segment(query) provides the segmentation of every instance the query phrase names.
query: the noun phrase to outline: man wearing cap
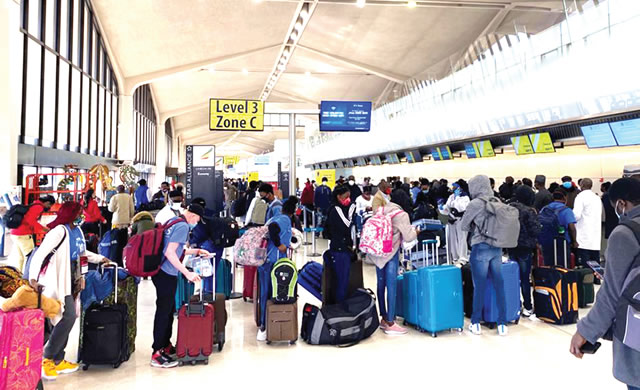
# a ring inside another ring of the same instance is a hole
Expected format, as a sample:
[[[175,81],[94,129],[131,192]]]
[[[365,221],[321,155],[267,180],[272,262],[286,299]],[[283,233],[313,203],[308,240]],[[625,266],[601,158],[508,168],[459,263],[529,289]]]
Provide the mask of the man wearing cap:
[[[535,196],[534,205],[535,209],[539,212],[546,206],[552,202],[553,198],[550,192],[546,188],[546,177],[543,175],[536,175],[534,183],[535,188],[537,192]]]
[[[191,203],[182,215],[171,218],[168,222],[169,227],[164,231],[163,258],[160,272],[151,278],[156,289],[156,308],[153,331],[153,354],[150,363],[152,367],[161,368],[173,368],[179,364],[174,357],[176,351],[171,342],[175,305],[175,298],[178,281],[178,272],[182,273],[186,279],[193,283],[200,281],[200,277],[195,273],[188,270],[181,262],[183,254],[209,256],[209,252],[202,249],[189,249],[185,247],[188,241],[189,232],[201,219],[204,215],[204,209],[200,205]]]

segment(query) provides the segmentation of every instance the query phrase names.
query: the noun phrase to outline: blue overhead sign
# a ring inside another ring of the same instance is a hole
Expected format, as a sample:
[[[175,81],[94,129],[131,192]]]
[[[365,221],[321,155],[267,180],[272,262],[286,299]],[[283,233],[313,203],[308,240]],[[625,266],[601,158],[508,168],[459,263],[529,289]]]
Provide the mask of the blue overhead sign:
[[[372,102],[331,101],[322,101],[320,107],[320,131],[369,132],[371,125],[371,120]]]
[[[580,127],[588,147],[593,148],[611,147],[617,145],[616,139],[614,137],[609,123],[604,123],[600,124],[597,124],[585,126]]]
[[[621,146],[637,145],[640,144],[640,119],[631,119],[633,120],[628,120],[616,122],[611,122],[610,127],[614,135],[618,145]]]

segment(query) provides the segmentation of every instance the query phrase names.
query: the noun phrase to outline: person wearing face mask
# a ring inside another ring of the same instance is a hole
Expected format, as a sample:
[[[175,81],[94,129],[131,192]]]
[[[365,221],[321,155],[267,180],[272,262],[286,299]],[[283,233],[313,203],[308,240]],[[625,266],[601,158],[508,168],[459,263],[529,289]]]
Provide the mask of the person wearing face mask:
[[[158,213],[155,218],[156,223],[164,224],[171,219],[182,214],[183,210],[182,205],[184,198],[183,193],[176,190],[174,190],[169,192],[169,201]]]
[[[349,187],[345,185],[341,186],[337,186],[333,193],[333,201],[328,213],[328,217],[325,226],[325,237],[330,240],[329,249],[329,254],[326,258],[330,259],[328,266],[331,266],[336,277],[335,303],[343,302],[346,297],[349,279],[350,267],[354,254],[353,250],[355,234],[355,218],[356,206],[351,201]]]
[[[383,178],[378,185],[378,190],[375,195],[372,202],[372,210],[374,214],[376,213],[379,208],[387,205],[390,201],[390,196],[392,191],[390,185]]]
[[[283,205],[281,201],[275,197],[273,187],[271,184],[265,183],[259,187],[258,191],[260,198],[268,204],[268,207],[266,215],[266,221],[282,213],[282,207]]]
[[[563,184],[561,186],[562,190],[566,195],[566,206],[573,210],[576,198],[580,192],[580,191],[574,184],[570,176],[565,176],[561,179]]]
[[[640,390],[640,351],[637,347],[637,339],[621,337],[632,330],[635,325],[631,322],[634,317],[627,314],[632,309],[629,305],[629,297],[637,296],[639,292],[637,287],[638,273],[640,266],[640,227],[636,224],[640,224],[640,181],[630,178],[622,178],[612,184],[609,193],[610,202],[620,220],[620,224],[613,231],[609,237],[609,244],[606,251],[607,266],[602,285],[597,294],[595,302],[588,314],[577,325],[577,331],[570,342],[570,352],[579,359],[583,357],[581,349],[587,341],[593,344],[613,330],[613,377],[627,385],[629,390]],[[626,317],[626,325],[620,322]],[[629,346],[635,342],[636,348]],[[621,317],[620,312],[626,315]]]
[[[156,290],[156,308],[153,329],[153,352],[150,363],[153,368],[172,368],[177,366],[179,362],[174,359],[175,349],[171,343],[175,306],[175,298],[178,281],[177,276],[179,271],[192,283],[200,282],[200,278],[197,274],[187,269],[182,263],[181,259],[183,254],[188,255],[211,256],[207,250],[194,248],[186,248],[190,232],[204,216],[204,210],[202,206],[192,203],[184,211],[182,215],[171,218],[168,223],[177,222],[164,231],[163,240],[163,257],[160,271],[151,278]]]
[[[356,185],[355,178],[352,174],[348,179],[348,188],[350,192],[351,199],[351,203],[355,203],[358,197],[362,196],[362,192],[359,186],[360,185]]]
[[[469,195],[467,183],[462,179],[457,182],[453,183],[452,187],[454,192],[448,199],[446,203],[440,208],[441,214],[449,216],[448,221],[450,225],[448,231],[449,236],[447,242],[447,248],[450,258],[455,262],[467,262],[469,255],[467,240],[468,233],[462,229],[462,225],[461,220],[468,206],[471,201]]]
[[[322,222],[326,216],[331,202],[331,195],[332,191],[328,185],[328,180],[325,176],[322,179],[322,184],[315,189],[314,200],[314,204],[317,215],[319,221],[318,225],[322,225]]]
[[[86,257],[88,262],[93,263],[110,262],[107,258],[86,250],[84,235],[79,226],[82,222],[83,207],[78,202],[65,202],[58,211],[56,219],[48,225],[49,230],[38,250],[31,259],[29,269],[29,277],[31,286],[35,288],[42,287],[44,296],[55,299],[61,302],[61,312],[51,321],[53,328],[44,350],[42,365],[42,377],[49,380],[55,380],[59,374],[65,374],[72,373],[78,370],[78,364],[65,361],[65,350],[69,336],[77,318],[76,307],[77,300],[84,287],[84,279],[80,262],[82,257]],[[48,263],[44,265],[45,257],[52,253]]]
[[[436,212],[434,204],[437,205],[435,202],[435,194],[431,191],[429,179],[421,179],[420,184],[420,191],[417,196],[416,199],[413,212],[413,220],[428,219],[434,219],[438,218],[437,212]]]
[[[592,190],[593,183],[591,179],[587,178],[581,180],[581,191],[576,197],[573,211],[577,221],[576,226],[577,240],[579,247],[576,252],[577,262],[584,267],[588,267],[587,261],[593,261],[600,262],[600,252],[602,240],[602,222],[603,208],[601,199]]]
[[[564,245],[556,242],[559,238],[566,240],[568,248],[578,248],[576,229],[576,217],[572,210],[566,206],[566,198],[565,193],[559,190],[551,194],[554,201],[541,210],[539,220],[542,221],[545,215],[550,212],[556,215],[557,226],[546,226],[542,222],[542,230],[539,239],[541,246],[545,265],[550,266],[557,265],[564,266],[565,262],[564,257],[568,266],[570,253],[567,253],[561,258]],[[557,250],[553,250],[557,244]],[[555,253],[559,253],[557,259]],[[545,237],[552,237],[546,240]],[[557,260],[558,264],[553,263]],[[554,231],[547,231],[550,229]]]
[[[368,212],[372,212],[372,204],[373,200],[372,191],[372,186],[364,186],[362,195],[357,198],[355,203],[356,205],[356,214],[362,215]]]
[[[410,190],[410,192],[413,204],[415,205],[417,201],[417,197],[418,195],[421,191],[421,185],[420,181],[413,181],[411,184],[412,186]]]
[[[55,202],[55,198],[50,195],[42,197],[31,204],[28,210],[25,214],[19,227],[10,230],[11,237],[13,244],[12,250],[9,256],[9,262],[22,271],[24,266],[25,261],[33,250],[35,246],[33,235],[49,232],[49,228],[42,225],[38,222],[43,213],[49,210]]]
[[[153,195],[153,199],[154,201],[159,200],[166,204],[168,203],[169,199],[170,186],[168,182],[167,183],[166,181],[161,183],[160,190]]]

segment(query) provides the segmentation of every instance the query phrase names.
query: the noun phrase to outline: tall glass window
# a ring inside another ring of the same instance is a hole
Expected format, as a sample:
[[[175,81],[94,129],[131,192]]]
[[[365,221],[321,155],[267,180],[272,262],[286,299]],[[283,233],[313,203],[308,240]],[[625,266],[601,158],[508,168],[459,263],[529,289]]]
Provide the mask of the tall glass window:
[[[155,165],[156,161],[156,118],[156,114],[150,89],[147,84],[136,89],[133,97],[134,103],[134,120],[136,143],[136,151],[135,162],[144,164]]]

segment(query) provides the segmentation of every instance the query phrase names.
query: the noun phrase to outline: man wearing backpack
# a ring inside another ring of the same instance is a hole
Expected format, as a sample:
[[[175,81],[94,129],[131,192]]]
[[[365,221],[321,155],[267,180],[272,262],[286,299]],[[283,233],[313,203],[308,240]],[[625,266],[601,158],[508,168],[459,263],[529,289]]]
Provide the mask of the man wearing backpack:
[[[538,240],[542,250],[545,266],[551,266],[555,265],[564,266],[570,267],[570,248],[577,248],[578,244],[576,236],[576,217],[572,210],[566,206],[566,198],[564,193],[558,190],[552,194],[554,201],[550,204],[543,208],[538,217],[542,227]],[[566,241],[567,251],[563,255],[564,247]],[[559,255],[556,260],[556,253]]]
[[[570,352],[578,358],[583,356],[581,349],[587,341],[593,345],[613,329],[613,374],[616,379],[626,384],[630,390],[640,389],[640,339],[636,336],[640,330],[638,326],[637,310],[632,307],[638,302],[636,297],[640,294],[640,207],[640,181],[630,178],[623,178],[614,182],[609,191],[610,201],[621,223],[615,228],[609,238],[609,244],[606,251],[607,266],[602,286],[599,290],[594,304],[587,316],[577,323],[577,331],[571,340]]]
[[[50,195],[42,197],[30,205],[22,215],[22,219],[20,225],[10,230],[13,247],[9,258],[10,264],[16,265],[18,269],[22,271],[25,261],[34,248],[34,239],[33,235],[42,233],[46,233],[49,229],[38,222],[43,213],[49,210],[55,202],[55,198]],[[16,208],[15,212],[20,211]]]
[[[258,190],[260,198],[268,204],[268,209],[266,215],[266,219],[267,221],[276,216],[282,213],[282,202],[275,197],[273,188],[271,184],[265,183],[260,186]]]
[[[178,362],[171,356],[175,354],[175,349],[171,343],[175,306],[175,298],[178,281],[177,276],[180,271],[190,282],[195,283],[200,281],[200,277],[195,273],[188,270],[182,263],[181,259],[183,255],[195,255],[210,256],[209,252],[203,249],[189,249],[185,247],[188,241],[189,233],[204,216],[204,210],[199,204],[191,204],[184,212],[182,216],[170,219],[167,223],[178,221],[163,232],[163,258],[160,271],[151,278],[156,289],[156,308],[153,331],[153,354],[150,363],[152,367],[161,368],[172,368],[177,366]]]
[[[506,304],[504,284],[502,273],[502,249],[517,246],[517,240],[519,229],[518,213],[516,209],[503,204],[495,197],[488,177],[484,175],[477,175],[468,182],[471,200],[461,221],[463,231],[467,231],[472,235],[471,242],[472,250],[469,261],[471,268],[474,287],[473,306],[473,312],[469,329],[474,335],[481,335],[480,323],[484,304],[485,288],[490,272],[496,295],[498,310],[498,317],[497,322],[499,335],[506,336],[508,332],[506,324]],[[497,214],[502,215],[512,210],[514,211],[507,223],[499,227]],[[489,214],[490,208],[496,214]],[[512,239],[515,232],[515,243]],[[510,209],[502,209],[506,207]]]

